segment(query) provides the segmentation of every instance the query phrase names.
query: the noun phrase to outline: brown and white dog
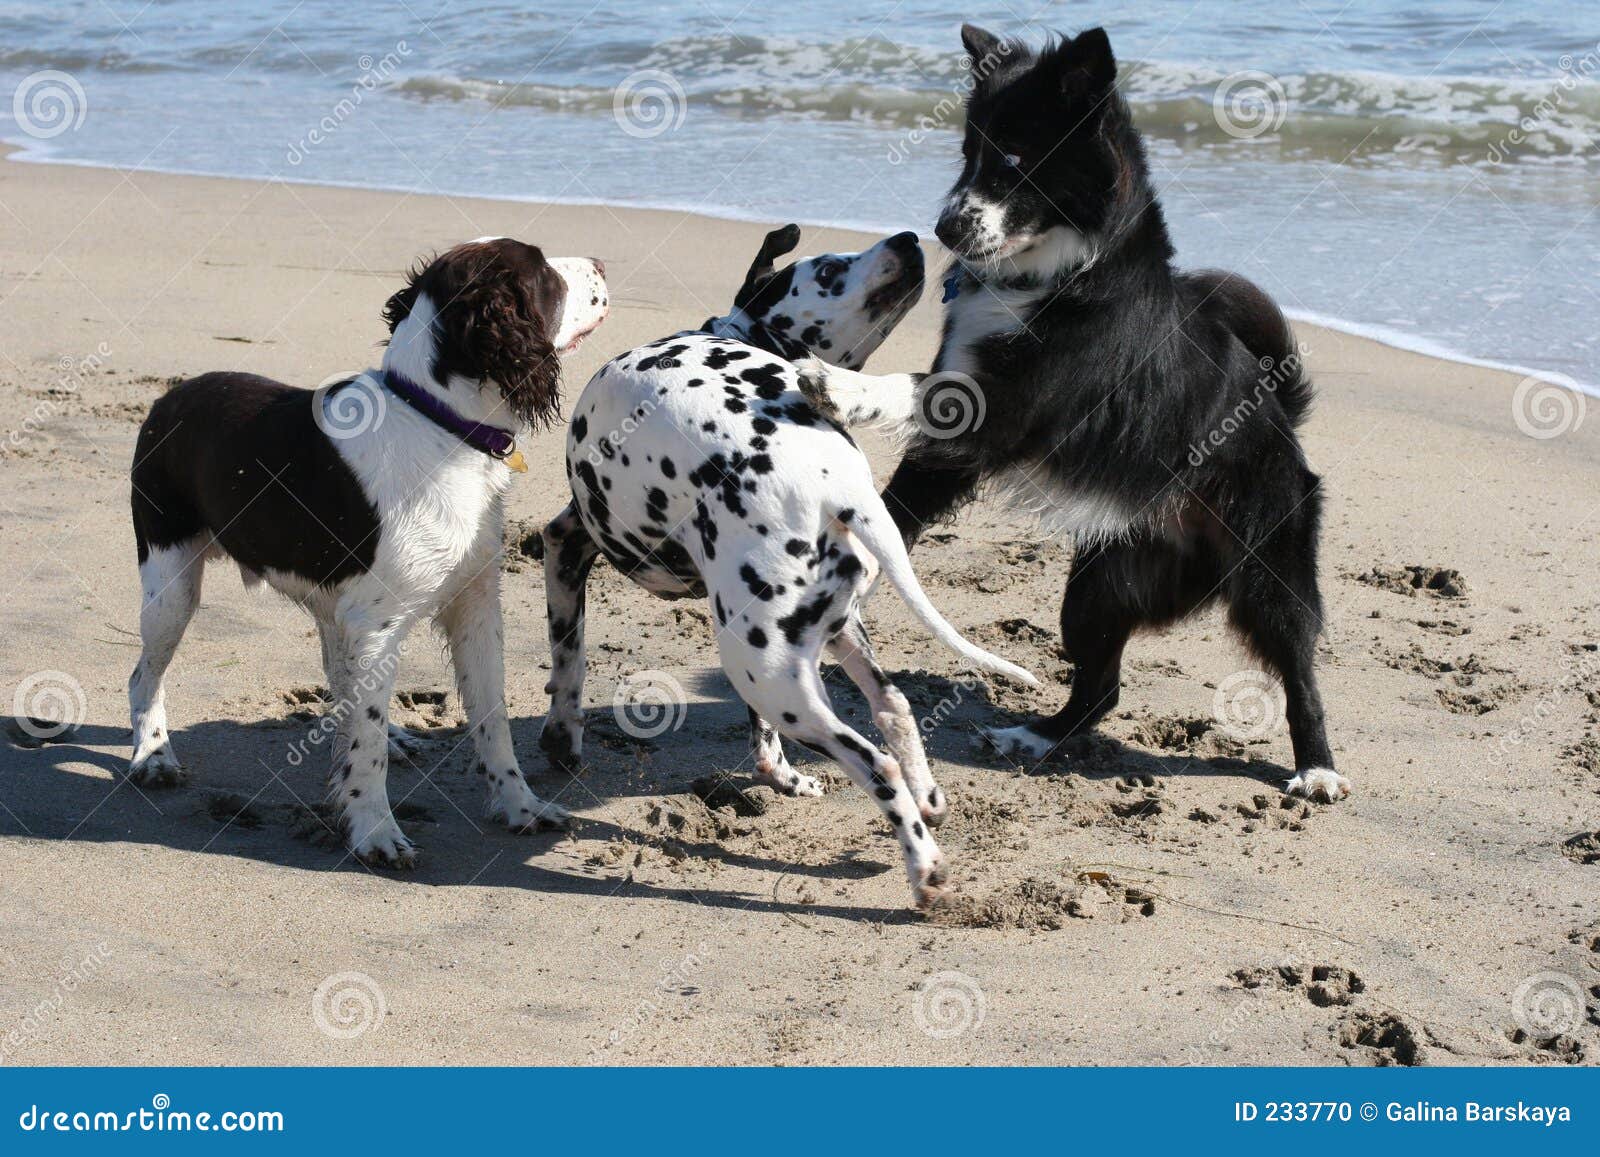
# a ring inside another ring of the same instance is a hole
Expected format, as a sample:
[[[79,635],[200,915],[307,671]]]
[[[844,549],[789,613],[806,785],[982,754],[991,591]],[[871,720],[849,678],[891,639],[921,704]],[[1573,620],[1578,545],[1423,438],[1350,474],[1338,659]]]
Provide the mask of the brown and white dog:
[[[513,443],[521,430],[557,415],[561,356],[605,319],[609,305],[600,262],[586,258],[546,259],[539,249],[508,238],[484,238],[452,249],[416,270],[384,308],[391,335],[381,368],[310,391],[244,373],[211,373],[180,383],[155,403],[139,432],[132,474],[132,512],[143,592],[140,622],[143,652],[129,682],[134,747],[129,779],[146,786],[173,785],[184,778],[167,730],[163,676],[198,603],[205,560],[230,557],[251,585],[264,581],[311,612],[318,627],[336,729],[330,783],[350,850],[367,863],[410,866],[416,851],[391,814],[387,793],[388,713],[402,640],[417,620],[431,617],[447,639],[493,815],[518,831],[567,816],[527,787],[513,750],[504,700],[499,572],[504,494],[520,458]]]

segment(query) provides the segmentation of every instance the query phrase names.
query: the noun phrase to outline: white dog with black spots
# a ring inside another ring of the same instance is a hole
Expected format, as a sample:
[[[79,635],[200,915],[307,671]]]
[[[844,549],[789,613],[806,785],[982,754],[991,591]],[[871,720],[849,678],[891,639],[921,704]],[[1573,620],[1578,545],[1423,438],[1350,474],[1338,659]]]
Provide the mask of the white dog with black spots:
[[[584,588],[589,568],[601,554],[644,589],[664,598],[708,598],[723,668],[750,711],[755,780],[788,795],[820,795],[818,780],[795,772],[783,754],[780,735],[829,756],[875,798],[899,840],[915,901],[924,906],[938,897],[947,876],[932,830],[946,815],[947,798],[934,781],[909,704],[878,664],[861,618],[861,602],[881,571],[934,636],[978,667],[1033,685],[1033,675],[967,642],[932,606],[911,569],[903,544],[877,493],[869,464],[843,427],[808,401],[798,360],[858,369],[917,300],[923,285],[923,258],[914,233],[897,234],[861,253],[817,256],[777,269],[774,260],[796,248],[800,230],[793,225],[770,233],[727,315],[616,357],[593,377],[573,409],[566,462],[574,500],[545,530],[546,587],[552,655],[551,704],[540,743],[556,763],[575,767],[583,758]],[[835,714],[818,667],[826,648],[864,693],[888,750],[882,752]]]

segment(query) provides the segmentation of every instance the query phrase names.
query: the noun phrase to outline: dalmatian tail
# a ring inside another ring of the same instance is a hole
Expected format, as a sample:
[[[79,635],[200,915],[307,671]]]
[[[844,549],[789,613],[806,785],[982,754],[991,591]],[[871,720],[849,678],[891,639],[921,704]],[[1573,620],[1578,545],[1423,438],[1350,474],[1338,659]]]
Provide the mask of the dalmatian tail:
[[[912,568],[906,548],[890,514],[875,491],[869,491],[870,501],[857,506],[853,515],[841,523],[854,533],[879,562],[883,573],[908,607],[939,641],[981,669],[1001,674],[1030,686],[1040,686],[1039,680],[1030,672],[979,647],[962,636],[942,615],[927,596]]]

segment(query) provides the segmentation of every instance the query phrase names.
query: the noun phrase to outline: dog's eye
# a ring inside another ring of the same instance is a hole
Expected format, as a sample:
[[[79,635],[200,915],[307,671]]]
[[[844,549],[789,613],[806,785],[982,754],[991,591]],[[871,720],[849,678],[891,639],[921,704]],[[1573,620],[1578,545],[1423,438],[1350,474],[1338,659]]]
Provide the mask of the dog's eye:
[[[1017,154],[1007,153],[1002,155],[1002,162],[1007,168],[1020,169],[1022,165],[1022,158]]]

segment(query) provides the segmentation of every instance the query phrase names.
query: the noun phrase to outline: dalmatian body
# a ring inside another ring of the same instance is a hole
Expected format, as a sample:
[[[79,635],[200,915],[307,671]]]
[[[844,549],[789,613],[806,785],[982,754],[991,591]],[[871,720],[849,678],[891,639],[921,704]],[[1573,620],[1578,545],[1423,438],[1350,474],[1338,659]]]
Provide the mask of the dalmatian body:
[[[727,317],[622,354],[595,374],[573,409],[566,461],[574,500],[543,532],[552,662],[551,703],[540,744],[555,762],[581,763],[584,588],[589,568],[601,554],[643,588],[664,598],[708,598],[723,668],[750,710],[755,779],[789,795],[820,795],[821,785],[787,764],[780,735],[834,758],[856,784],[874,795],[902,846],[908,877],[919,905],[936,899],[946,875],[931,829],[943,819],[948,802],[931,775],[909,704],[877,663],[861,617],[860,604],[881,571],[935,636],[979,667],[1034,684],[1032,675],[964,640],[928,601],[909,565],[904,546],[876,490],[869,464],[839,422],[820,413],[806,396],[796,362],[812,355],[829,364],[858,368],[921,295],[923,263],[914,233],[894,236],[859,254],[818,256],[775,271],[773,259],[794,249],[800,232],[793,226],[770,233]],[[818,669],[826,648],[864,693],[889,751],[882,752],[835,715]]]

